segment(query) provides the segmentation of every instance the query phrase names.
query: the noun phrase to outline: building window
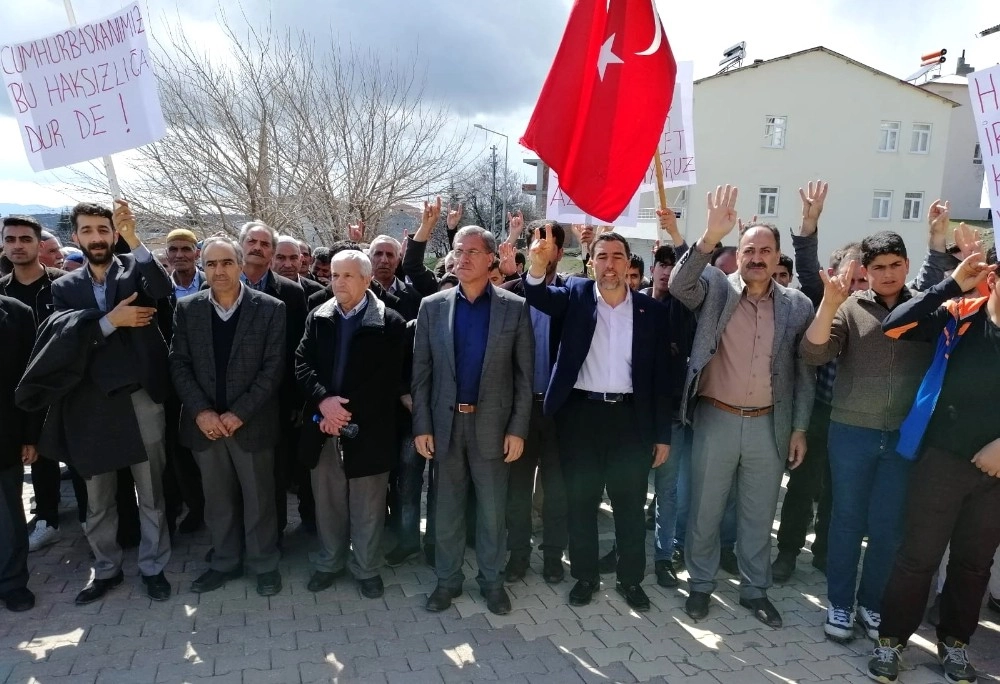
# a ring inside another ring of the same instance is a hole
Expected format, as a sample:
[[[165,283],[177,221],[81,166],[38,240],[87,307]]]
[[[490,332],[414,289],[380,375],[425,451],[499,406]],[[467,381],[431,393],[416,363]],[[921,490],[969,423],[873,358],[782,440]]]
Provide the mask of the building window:
[[[889,220],[891,215],[892,191],[874,191],[871,219],[875,220]]]
[[[915,123],[913,127],[910,152],[925,154],[929,152],[931,132],[931,124]]]
[[[898,149],[898,143],[900,128],[900,122],[894,121],[881,121],[878,151],[883,152],[896,152]]]
[[[765,120],[764,147],[777,148],[784,148],[787,123],[787,117],[768,115]]]
[[[907,192],[904,194],[903,215],[903,220],[912,221],[916,221],[922,219],[924,192]]]
[[[981,148],[980,144],[977,143],[974,148],[973,164],[978,165],[982,165],[983,161]]]
[[[777,204],[779,191],[777,187],[759,187],[759,199],[757,215],[761,217],[772,217],[777,215]]]

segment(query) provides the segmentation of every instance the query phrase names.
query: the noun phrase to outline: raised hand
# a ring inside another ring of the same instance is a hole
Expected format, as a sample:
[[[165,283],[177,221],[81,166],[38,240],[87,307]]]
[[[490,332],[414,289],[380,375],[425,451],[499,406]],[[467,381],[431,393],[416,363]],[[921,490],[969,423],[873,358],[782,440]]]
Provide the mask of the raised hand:
[[[968,256],[953,272],[951,276],[958,284],[963,292],[967,292],[973,290],[986,280],[988,274],[997,270],[997,265],[988,265],[982,252],[978,250]]]
[[[708,216],[707,226],[702,241],[705,246],[713,248],[731,233],[737,222],[737,213],[735,208],[738,197],[738,188],[730,185],[716,187],[715,193],[709,192],[707,196]]]
[[[126,327],[144,327],[150,324],[157,310],[153,307],[133,306],[132,302],[136,300],[138,293],[134,293],[124,299],[115,306],[107,315],[108,320],[115,328]]]
[[[134,249],[141,244],[136,232],[136,219],[127,201],[118,198],[115,203],[112,220],[115,229],[126,242],[130,248]]]
[[[500,244],[498,248],[500,261],[499,268],[502,275],[506,276],[510,276],[516,273],[516,262],[515,258],[516,250],[513,244],[509,242],[505,242]]]
[[[842,269],[837,275],[832,276],[828,275],[825,269],[820,269],[820,276],[824,285],[824,290],[823,301],[837,308],[850,297],[854,274],[858,266],[856,260],[851,260],[847,265],[846,269]]]
[[[668,207],[663,209],[657,209],[656,213],[660,230],[667,232],[673,238],[679,236],[679,232],[676,215],[674,211]]]
[[[544,277],[547,271],[548,266],[556,260],[558,253],[558,248],[552,231],[538,228],[535,233],[535,238],[530,247],[529,252],[531,259],[530,275],[537,277]]]
[[[509,211],[507,215],[508,225],[508,236],[507,241],[512,244],[516,243],[524,229],[524,221],[522,212],[519,209],[516,213],[512,214]]]
[[[947,233],[950,222],[950,202],[947,201],[943,202],[940,199],[933,202],[928,211],[929,239],[929,247],[934,250],[942,252],[947,248]]]
[[[747,226],[755,224],[758,222],[758,217],[756,214],[751,217],[750,221],[745,225],[741,217],[737,219],[738,231],[741,235]]]
[[[975,252],[982,250],[982,244],[979,231],[962,222],[954,231],[954,236],[956,244],[959,250],[959,259],[963,260]]]
[[[800,235],[809,236],[816,232],[818,225],[818,221],[822,212],[828,191],[828,183],[818,180],[808,182],[807,189],[799,188],[799,193],[802,203],[802,222],[800,230]]]
[[[421,216],[421,222],[419,228],[413,237],[413,241],[418,242],[427,242],[439,220],[442,209],[440,197],[436,197],[434,203],[424,202],[424,207]]]
[[[456,230],[463,216],[463,203],[458,203],[456,207],[450,209],[446,217],[447,230],[452,231]]]
[[[356,224],[351,224],[348,228],[348,239],[355,242],[360,242],[364,240],[365,225],[363,220],[361,220]]]

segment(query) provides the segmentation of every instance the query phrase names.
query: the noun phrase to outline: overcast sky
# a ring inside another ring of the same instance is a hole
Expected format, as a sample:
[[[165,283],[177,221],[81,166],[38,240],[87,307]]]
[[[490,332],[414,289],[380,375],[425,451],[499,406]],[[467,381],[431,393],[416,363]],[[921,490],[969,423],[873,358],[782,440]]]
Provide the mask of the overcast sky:
[[[250,20],[308,30],[319,40],[351,41],[390,58],[416,59],[427,72],[427,95],[447,104],[462,124],[480,123],[511,136],[510,166],[528,171],[519,161],[532,154],[517,145],[560,40],[572,0],[327,0],[321,3],[313,0],[242,0],[243,7]],[[1000,22],[1000,8],[994,0],[827,0],[805,3],[800,0],[772,0],[764,5],[746,0],[656,0],[677,60],[694,60],[696,78],[715,73],[722,50],[744,39],[747,43],[748,59],[768,59],[820,44],[901,78],[916,70],[920,54],[945,47],[950,51],[945,73],[952,73],[958,56],[965,48],[968,60],[979,69],[1000,62],[1000,33],[984,39],[972,38],[977,31]],[[55,176],[31,172],[7,98],[0,96],[0,201],[59,206],[73,200],[54,190]],[[55,31],[67,25],[62,0],[0,0],[0,42],[21,42]],[[154,36],[165,20],[176,21],[209,48],[219,35],[217,6],[203,0],[143,0]],[[111,0],[73,0],[80,21],[96,19],[128,3]],[[476,130],[475,150],[484,154],[491,143],[504,144]],[[128,173],[128,155],[117,163]],[[238,10],[229,10],[230,19],[241,20]]]

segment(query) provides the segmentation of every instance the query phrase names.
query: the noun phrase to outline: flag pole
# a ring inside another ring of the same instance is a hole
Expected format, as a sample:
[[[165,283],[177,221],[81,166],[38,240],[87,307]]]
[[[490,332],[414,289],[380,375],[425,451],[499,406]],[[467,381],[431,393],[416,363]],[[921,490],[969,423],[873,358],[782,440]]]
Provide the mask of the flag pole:
[[[106,154],[103,158],[103,162],[110,189],[113,199],[117,200],[122,198],[122,195],[112,157]],[[72,4],[72,0],[64,0],[64,6],[70,26],[75,26],[78,24]]]
[[[666,210],[668,206],[666,198],[664,176],[661,158],[659,149],[657,149],[653,156],[657,195],[661,209]]]

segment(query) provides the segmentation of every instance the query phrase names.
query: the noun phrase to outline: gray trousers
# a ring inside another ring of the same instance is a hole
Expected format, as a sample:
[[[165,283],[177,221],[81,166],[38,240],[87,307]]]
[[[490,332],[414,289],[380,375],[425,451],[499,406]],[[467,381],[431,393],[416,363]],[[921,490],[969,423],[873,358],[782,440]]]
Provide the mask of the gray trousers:
[[[329,438],[321,451],[318,463],[311,473],[312,488],[314,493],[317,529],[320,545],[319,550],[310,554],[310,559],[317,572],[340,572],[346,566],[357,580],[365,580],[379,576],[383,561],[381,546],[386,510],[386,496],[389,472],[358,478],[346,478],[338,438]]]
[[[436,507],[435,550],[436,573],[439,585],[454,589],[461,588],[465,578],[461,568],[464,560],[466,541],[466,502],[470,483],[474,486],[476,501],[476,553],[479,572],[477,580],[484,591],[504,586],[502,572],[506,554],[506,507],[510,469],[501,454],[481,454],[477,445],[475,429],[475,415],[455,413],[449,452],[434,457],[437,464],[436,479],[437,492]]]
[[[773,414],[752,418],[742,418],[701,401],[695,410],[691,470],[691,503],[685,547],[685,562],[690,575],[689,584],[691,591],[710,593],[715,590],[720,557],[720,527],[731,487],[737,486],[737,554],[741,576],[740,595],[744,600],[764,597],[771,584],[771,533],[785,464],[778,454],[773,427]]]
[[[205,495],[205,523],[209,530],[214,550],[210,565],[211,569],[223,572],[231,572],[240,566],[242,550],[245,546],[247,571],[258,574],[276,570],[280,559],[273,479],[274,449],[245,451],[234,438],[223,438],[212,442],[208,450],[193,452],[201,474]]]
[[[165,415],[163,405],[155,403],[144,389],[130,395],[145,450],[147,460],[130,467],[138,497],[141,536],[138,552],[138,567],[143,576],[153,576],[162,572],[170,559],[171,549],[165,512],[162,479],[166,459],[164,442],[165,434]],[[95,556],[95,579],[110,579],[122,570],[123,552],[116,539],[119,518],[116,501],[117,473],[112,472],[94,476],[86,480],[88,498],[86,535]]]

